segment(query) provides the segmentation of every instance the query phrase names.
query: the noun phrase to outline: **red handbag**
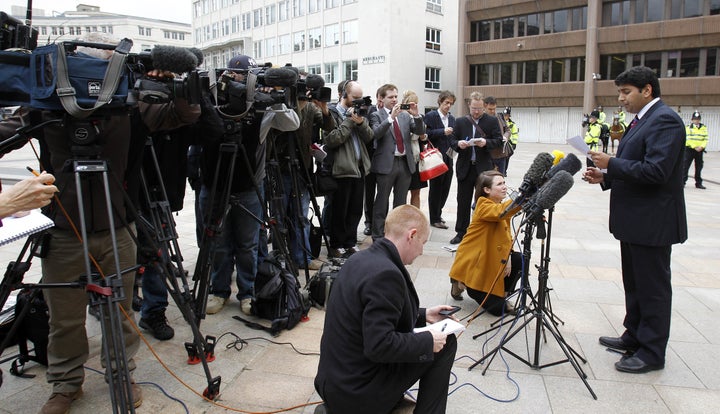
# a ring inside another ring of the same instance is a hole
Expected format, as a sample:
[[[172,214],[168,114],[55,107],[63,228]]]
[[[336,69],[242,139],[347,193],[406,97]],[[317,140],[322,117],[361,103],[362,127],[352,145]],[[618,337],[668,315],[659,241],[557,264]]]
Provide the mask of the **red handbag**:
[[[449,170],[443,159],[442,153],[429,142],[428,142],[425,150],[420,153],[418,167],[420,180],[425,181],[435,178],[443,174]]]

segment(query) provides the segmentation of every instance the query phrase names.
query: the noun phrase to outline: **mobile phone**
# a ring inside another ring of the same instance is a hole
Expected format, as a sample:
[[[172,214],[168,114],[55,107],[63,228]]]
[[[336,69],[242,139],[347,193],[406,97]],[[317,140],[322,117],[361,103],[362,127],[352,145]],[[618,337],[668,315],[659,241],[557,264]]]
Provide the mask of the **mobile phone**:
[[[448,309],[440,310],[438,313],[441,315],[445,316],[449,316],[461,310],[461,307],[457,306],[453,306],[452,309]]]
[[[406,110],[411,109],[411,104],[407,103],[409,104],[401,104],[400,107],[401,110]]]

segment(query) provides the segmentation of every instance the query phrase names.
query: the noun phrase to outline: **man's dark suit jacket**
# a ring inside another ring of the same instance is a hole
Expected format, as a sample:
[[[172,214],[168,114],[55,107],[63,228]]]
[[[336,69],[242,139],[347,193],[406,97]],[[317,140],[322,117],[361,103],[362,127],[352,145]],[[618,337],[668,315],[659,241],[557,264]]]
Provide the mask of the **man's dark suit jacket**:
[[[414,327],[425,326],[425,310],[419,307],[419,299],[413,284],[395,246],[388,239],[382,238],[377,240],[367,249],[352,255],[342,267],[333,285],[327,306],[324,330],[321,342],[321,353],[315,386],[331,412],[348,413],[373,413],[388,412],[400,398],[403,391],[396,395],[387,391],[397,388],[404,373],[402,365],[429,362],[433,360],[433,339],[430,333],[420,335],[412,333]],[[342,396],[342,401],[338,402],[338,395]]]
[[[488,114],[483,114],[478,121],[481,129],[485,132],[487,143],[485,147],[476,147],[476,161],[475,165],[471,165],[472,147],[467,147],[465,150],[458,147],[458,141],[473,138],[473,124],[467,116],[456,119],[454,132],[450,141],[450,146],[459,153],[456,163],[456,175],[459,180],[464,180],[471,168],[476,168],[478,174],[488,170],[492,170],[494,166],[489,150],[498,147],[502,145],[502,134],[496,117]]]
[[[389,174],[392,170],[395,155],[395,140],[393,131],[394,127],[389,121],[389,115],[387,111],[383,109],[379,109],[370,115],[370,125],[373,130],[376,144],[372,160],[371,172],[379,174]],[[411,133],[421,135],[425,133],[425,125],[422,117],[416,118],[403,111],[399,113],[395,120],[397,122],[403,137],[403,142],[408,168],[411,174],[415,172],[415,161],[412,152],[412,140]]]
[[[604,181],[603,189],[611,188],[609,226],[610,231],[619,241],[648,246],[666,246],[684,242],[687,238],[687,224],[683,185],[683,172],[685,137],[685,130],[682,119],[661,101],[657,101],[645,114],[634,127],[629,130],[620,142],[616,156],[610,159]]]
[[[450,146],[451,137],[445,134],[445,128],[438,110],[429,111],[425,116],[425,123],[427,127],[426,132],[431,143],[443,154],[443,158],[446,164],[452,165],[452,159],[446,154]],[[449,113],[448,116],[448,127],[455,128],[455,117]]]

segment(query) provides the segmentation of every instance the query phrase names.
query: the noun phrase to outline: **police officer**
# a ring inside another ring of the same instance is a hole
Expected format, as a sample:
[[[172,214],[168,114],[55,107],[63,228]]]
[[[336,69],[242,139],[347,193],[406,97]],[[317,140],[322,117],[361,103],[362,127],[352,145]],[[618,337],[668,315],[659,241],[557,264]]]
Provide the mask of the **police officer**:
[[[503,111],[503,116],[507,126],[510,133],[509,141],[511,145],[513,150],[515,150],[518,142],[519,134],[519,129],[517,125],[511,118],[511,107],[506,107]],[[509,161],[512,155],[506,159],[506,172],[509,165]]]
[[[618,106],[617,115],[618,113],[618,120],[623,127],[626,127],[625,118],[626,120],[626,112],[625,114],[624,109],[622,106]]]
[[[692,116],[692,122],[686,126],[685,170],[684,181],[686,183],[688,179],[688,175],[691,163],[694,161],[695,165],[695,187],[701,189],[707,189],[702,183],[701,173],[703,166],[703,154],[707,145],[708,139],[708,127],[700,122],[701,118],[700,113],[695,111]]]
[[[602,131],[602,126],[599,120],[600,113],[596,110],[593,110],[590,114],[588,119],[589,123],[587,127],[587,131],[584,138],[585,142],[592,151],[597,150],[597,149]],[[593,166],[592,161],[588,158],[586,161],[588,167]]]

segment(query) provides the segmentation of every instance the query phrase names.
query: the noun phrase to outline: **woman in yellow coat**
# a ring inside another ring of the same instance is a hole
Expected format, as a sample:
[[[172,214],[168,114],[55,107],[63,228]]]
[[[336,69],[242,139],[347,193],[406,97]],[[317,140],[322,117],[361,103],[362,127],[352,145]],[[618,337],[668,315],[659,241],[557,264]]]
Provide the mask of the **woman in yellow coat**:
[[[509,199],[503,202],[507,194],[507,188],[503,175],[496,170],[484,172],[478,177],[475,188],[476,204],[471,223],[457,250],[456,257],[450,271],[450,277],[466,285],[468,295],[480,304],[485,300],[483,307],[490,313],[498,316],[504,313],[513,313],[514,309],[505,301],[506,294],[515,290],[515,286],[521,275],[521,255],[517,252],[511,252],[512,242],[510,227],[510,220],[520,207],[515,208],[500,219],[500,215],[513,201]],[[485,299],[489,291],[489,298]]]

